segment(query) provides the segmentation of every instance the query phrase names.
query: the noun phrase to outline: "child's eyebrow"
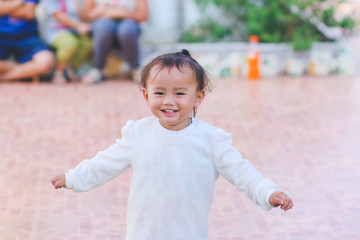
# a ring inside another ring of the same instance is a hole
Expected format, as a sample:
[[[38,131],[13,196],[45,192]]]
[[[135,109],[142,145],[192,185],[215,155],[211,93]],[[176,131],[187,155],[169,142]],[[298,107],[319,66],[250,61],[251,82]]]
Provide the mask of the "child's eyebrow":
[[[178,90],[183,90],[183,91],[188,89],[185,87],[177,87],[173,89]]]
[[[188,89],[185,87],[177,87],[172,90],[179,91],[185,91]],[[159,90],[165,90],[165,88],[163,87],[156,87],[156,85],[153,89],[154,91]]]
[[[152,89],[155,90],[164,90],[166,88],[160,87],[156,87],[156,86]]]

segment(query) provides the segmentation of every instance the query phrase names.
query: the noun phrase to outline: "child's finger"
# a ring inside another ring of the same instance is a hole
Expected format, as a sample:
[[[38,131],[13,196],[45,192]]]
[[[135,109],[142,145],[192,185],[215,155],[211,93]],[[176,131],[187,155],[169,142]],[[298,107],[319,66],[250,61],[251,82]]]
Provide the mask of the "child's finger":
[[[274,199],[274,204],[275,206],[279,206],[284,204],[284,201],[279,197],[277,195]]]
[[[293,207],[293,203],[291,199],[289,198],[287,199],[286,199],[285,203],[281,208],[285,211],[287,211]]]
[[[293,207],[293,203],[291,199],[290,200],[289,209],[292,209]]]
[[[55,184],[58,180],[57,176],[56,178],[51,179],[51,181],[52,185],[56,185]]]
[[[56,189],[62,188],[63,186],[62,182],[59,180],[55,183],[54,188],[55,186],[55,190]]]
[[[290,210],[291,208],[291,206],[289,205],[287,206],[285,206],[283,210],[286,211]]]
[[[59,181],[59,179],[55,179],[53,183],[54,188],[56,189]]]
[[[281,210],[282,208],[285,212],[286,211],[289,209],[289,205],[288,204],[284,204],[281,206]]]

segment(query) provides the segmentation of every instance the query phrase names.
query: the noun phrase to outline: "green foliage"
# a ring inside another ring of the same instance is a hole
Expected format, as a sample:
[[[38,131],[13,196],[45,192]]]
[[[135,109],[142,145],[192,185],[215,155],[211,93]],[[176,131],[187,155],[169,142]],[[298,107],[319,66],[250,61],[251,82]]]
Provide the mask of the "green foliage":
[[[319,31],[315,23],[311,19],[313,18],[329,27],[338,27],[342,29],[344,33],[351,33],[357,25],[357,21],[354,16],[347,16],[339,20],[335,18],[336,7],[347,0],[261,0],[195,0],[199,7],[203,12],[205,18],[182,35],[182,40],[192,42],[211,41],[221,41],[232,36],[238,36],[236,41],[247,41],[248,35],[258,35],[261,42],[270,42],[274,43],[285,42],[291,42],[293,46],[294,50],[305,50],[309,49],[314,41],[332,41]],[[224,27],[217,21],[213,20],[210,16],[206,16],[206,5],[213,4],[221,9],[226,17],[234,20],[234,23]],[[242,39],[235,33],[242,32]]]
[[[182,34],[180,40],[186,42],[214,42],[221,41],[226,36],[230,34],[231,33],[231,29],[227,27],[222,26],[217,22],[214,20],[210,18],[205,18],[207,19],[200,20],[197,26],[195,26],[191,28],[187,31],[183,33]],[[208,33],[211,32],[211,34]]]

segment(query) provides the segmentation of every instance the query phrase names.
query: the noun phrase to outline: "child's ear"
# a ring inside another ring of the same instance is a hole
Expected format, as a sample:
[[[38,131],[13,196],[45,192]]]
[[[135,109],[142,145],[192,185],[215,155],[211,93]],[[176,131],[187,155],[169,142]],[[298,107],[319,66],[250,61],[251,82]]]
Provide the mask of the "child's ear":
[[[201,92],[200,90],[197,94],[197,97],[195,102],[194,107],[199,107],[203,100],[205,96],[205,92],[203,89]]]
[[[148,103],[148,93],[147,89],[143,88],[143,95],[146,102]]]

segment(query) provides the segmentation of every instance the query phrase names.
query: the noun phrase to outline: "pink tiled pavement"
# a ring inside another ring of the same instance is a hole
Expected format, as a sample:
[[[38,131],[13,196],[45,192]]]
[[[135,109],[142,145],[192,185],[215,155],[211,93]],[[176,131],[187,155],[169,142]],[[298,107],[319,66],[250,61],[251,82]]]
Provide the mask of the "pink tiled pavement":
[[[277,208],[267,212],[254,205],[240,192],[220,177],[216,185],[215,200],[210,218],[209,240],[252,240],[256,239],[285,240],[315,239],[338,240],[360,239],[360,110],[360,79],[334,76],[326,78],[294,78],[282,77],[252,82],[242,79],[219,79],[214,82],[215,88],[206,98],[198,113],[198,117],[232,133],[234,145],[266,176],[272,179],[293,198],[295,205],[294,209],[286,213]],[[131,176],[129,171],[98,189],[85,193],[75,193],[64,190],[53,190],[49,180],[55,175],[65,171],[109,145],[120,135],[121,128],[128,119],[137,119],[150,114],[137,85],[129,81],[109,81],[93,86],[85,86],[74,84],[59,86],[43,83],[18,83],[0,84],[0,240],[107,240],[124,239],[127,196]]]

